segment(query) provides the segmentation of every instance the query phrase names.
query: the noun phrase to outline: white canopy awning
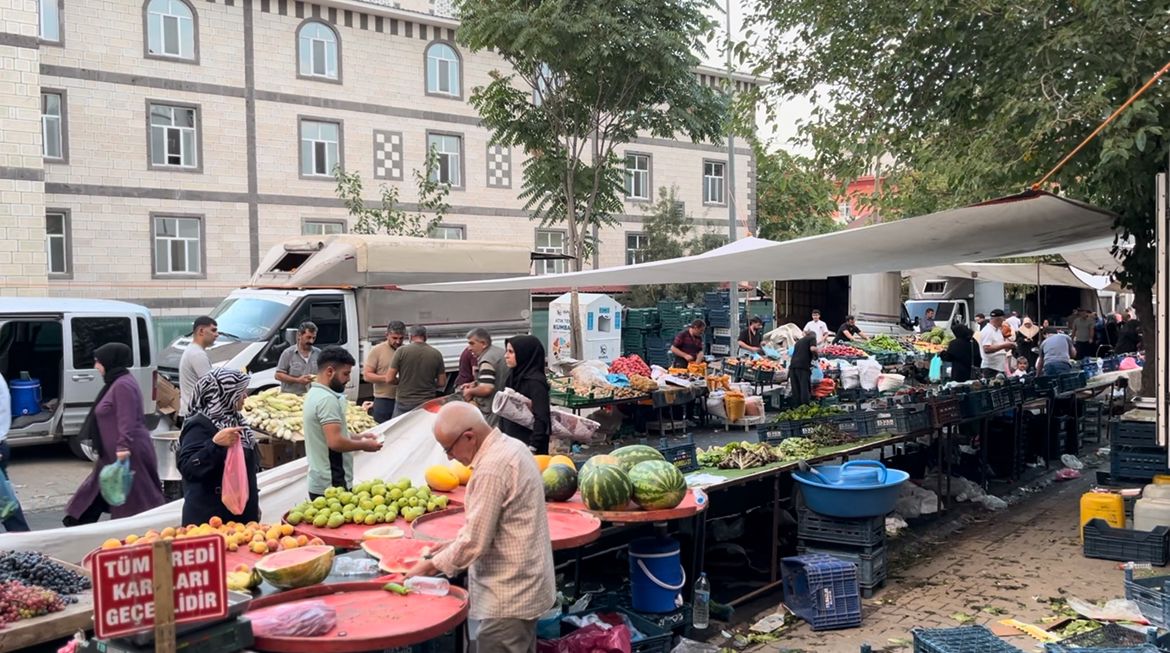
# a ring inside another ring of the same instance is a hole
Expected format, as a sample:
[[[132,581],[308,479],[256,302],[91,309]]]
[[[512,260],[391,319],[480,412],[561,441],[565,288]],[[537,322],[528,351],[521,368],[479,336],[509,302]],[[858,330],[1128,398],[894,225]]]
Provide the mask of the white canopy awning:
[[[1061,286],[1100,289],[1108,287],[1112,280],[1107,276],[1099,277],[1082,273],[1067,266],[1046,264],[1014,263],[962,263],[958,264],[906,270],[903,275],[921,278],[974,278],[979,280],[1024,285]]]
[[[976,205],[913,218],[782,242],[748,238],[700,255],[646,263],[570,273],[467,282],[406,285],[402,289],[457,292],[537,289],[541,288],[679,283],[706,283],[739,279],[793,280],[896,271],[1025,254],[1032,251],[1056,248],[1071,249],[1080,244],[1094,242],[1110,235],[1114,216],[1106,210],[1044,192],[1033,191]]]

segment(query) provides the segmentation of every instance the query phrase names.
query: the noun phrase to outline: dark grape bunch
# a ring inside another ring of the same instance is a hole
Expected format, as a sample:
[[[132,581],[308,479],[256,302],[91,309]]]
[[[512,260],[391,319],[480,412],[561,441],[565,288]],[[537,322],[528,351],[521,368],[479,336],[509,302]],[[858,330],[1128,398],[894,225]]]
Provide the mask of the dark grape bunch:
[[[63,610],[67,604],[62,596],[50,590],[9,580],[0,582],[0,625],[11,623],[23,619],[28,619]]]
[[[74,595],[91,589],[91,581],[84,576],[59,564],[43,554],[29,551],[0,551],[0,582],[17,581],[27,585],[35,585],[62,595],[66,603],[73,603],[78,600]]]

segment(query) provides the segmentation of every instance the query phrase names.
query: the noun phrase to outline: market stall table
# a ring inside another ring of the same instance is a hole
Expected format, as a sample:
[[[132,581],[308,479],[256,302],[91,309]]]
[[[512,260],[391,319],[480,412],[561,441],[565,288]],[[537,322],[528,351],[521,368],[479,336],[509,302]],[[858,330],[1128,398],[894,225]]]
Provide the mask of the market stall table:
[[[64,610],[34,618],[21,620],[8,624],[0,629],[0,651],[13,651],[38,644],[64,639],[79,631],[91,630],[93,626],[93,595],[90,590],[75,595],[79,602],[66,605]],[[89,577],[88,564],[84,568],[55,559],[56,563],[79,574]]]
[[[358,548],[365,537],[365,532],[372,529],[393,526],[400,528],[405,534],[409,535],[411,531],[411,525],[404,518],[400,517],[392,523],[383,523],[371,525],[363,524],[345,524],[337,528],[319,527],[303,522],[294,526],[294,533],[298,535],[304,535],[310,538],[317,537],[328,545],[346,549]],[[435,492],[436,495],[444,495],[448,497],[448,510],[462,506],[463,500],[463,493],[456,494]],[[282,523],[287,523],[288,513],[282,516]]]
[[[323,635],[312,637],[255,636],[254,650],[278,653],[356,653],[412,646],[426,642],[453,630],[465,622],[470,604],[465,590],[452,586],[447,596],[439,597],[414,593],[404,596],[383,590],[383,581],[360,581],[315,585],[256,598],[246,616],[254,620],[268,610],[308,601],[323,601],[336,611],[337,624]]]
[[[587,511],[553,505],[546,506],[552,547],[554,551],[577,548],[594,541],[599,537],[601,524],[597,517]],[[453,541],[466,522],[466,514],[464,509],[460,507],[432,513],[418,518],[411,526],[414,538],[444,542]]]

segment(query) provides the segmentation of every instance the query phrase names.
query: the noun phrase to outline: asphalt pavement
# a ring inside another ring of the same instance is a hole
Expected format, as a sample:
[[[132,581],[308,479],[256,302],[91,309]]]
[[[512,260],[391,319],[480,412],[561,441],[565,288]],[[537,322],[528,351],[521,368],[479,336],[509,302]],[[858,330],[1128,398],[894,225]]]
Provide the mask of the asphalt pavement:
[[[40,446],[13,447],[8,472],[31,528],[37,530],[61,527],[65,506],[76,489],[93,468],[93,464],[73,456],[66,445],[38,445]]]

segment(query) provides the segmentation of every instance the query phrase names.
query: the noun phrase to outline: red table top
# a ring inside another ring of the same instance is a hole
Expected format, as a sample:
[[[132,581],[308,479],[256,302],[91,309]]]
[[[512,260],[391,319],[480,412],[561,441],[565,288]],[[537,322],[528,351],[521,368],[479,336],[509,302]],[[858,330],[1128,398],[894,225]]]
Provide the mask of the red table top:
[[[620,523],[659,522],[688,518],[706,509],[706,502],[701,505],[696,501],[695,489],[688,489],[687,493],[682,502],[671,510],[645,511],[631,501],[626,511],[593,511],[587,508],[576,493],[568,502],[549,502],[547,506],[588,512],[595,515],[603,521]],[[462,486],[448,493],[452,502],[465,503],[466,499],[466,487]]]
[[[263,637],[256,635],[252,649],[277,653],[354,653],[415,645],[435,638],[454,629],[466,619],[469,605],[467,594],[463,589],[452,586],[447,597],[438,597],[416,594],[402,596],[383,590],[381,580],[330,584],[321,584],[277,593],[253,600],[247,615],[254,618],[273,606],[311,600],[323,601],[336,611],[337,625],[323,635],[312,637]]]
[[[600,520],[588,512],[561,507],[547,506],[547,513],[553,551],[576,548],[594,541],[600,536]],[[447,542],[453,540],[466,522],[464,508],[454,508],[420,517],[413,525],[413,538]]]
[[[371,525],[346,524],[337,528],[316,527],[311,524],[302,523],[294,526],[294,533],[298,535],[303,534],[310,538],[315,537],[320,538],[325,544],[346,549],[353,549],[359,547],[364,538],[364,534],[367,530],[389,526],[396,526],[404,532],[404,536],[409,537],[411,533],[411,525],[400,516],[395,522]],[[435,493],[449,496],[449,507],[462,506],[462,494],[457,498],[451,493]],[[282,522],[287,523],[287,512],[282,518]]]

